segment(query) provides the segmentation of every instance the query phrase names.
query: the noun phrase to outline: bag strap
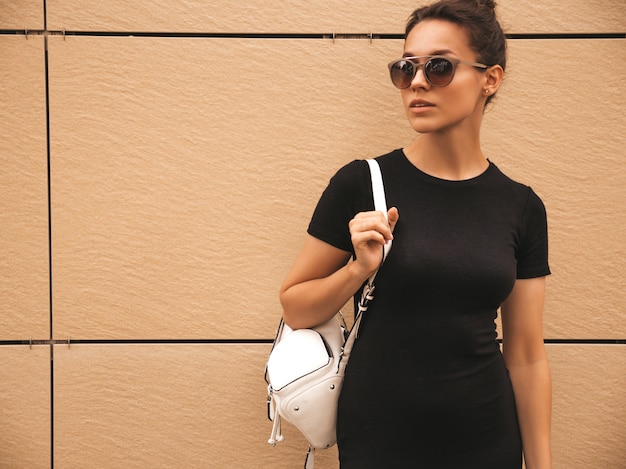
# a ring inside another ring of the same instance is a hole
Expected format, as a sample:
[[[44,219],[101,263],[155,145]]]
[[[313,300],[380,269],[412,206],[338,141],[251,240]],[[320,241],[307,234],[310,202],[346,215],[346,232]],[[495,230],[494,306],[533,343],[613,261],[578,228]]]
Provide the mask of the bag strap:
[[[374,210],[382,212],[384,214],[386,221],[388,218],[388,212],[384,187],[381,171],[378,162],[374,159],[368,159],[367,161],[370,171],[374,205]],[[384,262],[391,248],[392,243],[390,239],[383,247],[383,257],[380,265]],[[373,286],[373,282],[378,270],[369,278],[368,283]]]
[[[369,302],[374,299],[374,280],[380,268],[388,256],[392,243],[390,239],[383,247],[382,259],[378,269],[370,277],[364,286],[355,316],[354,323],[345,342],[339,366],[340,370],[346,366],[353,344],[357,338],[363,315],[367,311]],[[367,159],[370,170],[375,210],[382,212],[387,220],[387,207],[383,181],[379,165],[377,161],[373,159]]]
[[[378,162],[374,159],[367,159],[370,170],[374,205],[374,209],[383,213],[387,221],[388,218],[388,212],[384,187],[382,176]],[[392,246],[392,241],[390,240],[383,245],[382,259],[378,268],[370,277],[364,287],[359,305],[358,316],[367,309],[367,305],[373,298],[374,284],[374,280],[380,268],[386,259]]]

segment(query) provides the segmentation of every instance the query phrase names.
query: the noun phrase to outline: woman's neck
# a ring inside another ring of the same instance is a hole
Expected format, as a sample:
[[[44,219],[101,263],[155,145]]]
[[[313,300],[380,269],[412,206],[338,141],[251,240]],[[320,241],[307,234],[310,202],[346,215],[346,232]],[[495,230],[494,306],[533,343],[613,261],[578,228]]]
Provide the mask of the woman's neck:
[[[473,178],[483,173],[487,168],[489,164],[481,150],[479,138],[455,138],[454,136],[435,133],[421,135],[403,150],[410,162],[422,171],[437,178],[451,180],[464,180]]]

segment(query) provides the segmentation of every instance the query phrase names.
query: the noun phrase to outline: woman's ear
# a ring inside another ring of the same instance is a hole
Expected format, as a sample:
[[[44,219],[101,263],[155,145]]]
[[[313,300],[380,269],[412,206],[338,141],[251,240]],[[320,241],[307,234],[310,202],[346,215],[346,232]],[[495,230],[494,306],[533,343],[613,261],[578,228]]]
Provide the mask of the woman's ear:
[[[486,70],[484,74],[484,85],[483,87],[486,93],[493,95],[498,89],[502,81],[504,74],[503,68],[499,65],[494,65]]]

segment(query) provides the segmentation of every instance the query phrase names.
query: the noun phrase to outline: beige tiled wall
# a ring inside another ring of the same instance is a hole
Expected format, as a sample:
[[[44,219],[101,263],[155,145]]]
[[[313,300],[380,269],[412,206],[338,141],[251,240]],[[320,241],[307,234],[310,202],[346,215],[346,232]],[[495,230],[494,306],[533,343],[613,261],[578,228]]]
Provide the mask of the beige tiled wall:
[[[44,61],[44,42],[41,37],[32,37],[28,41],[22,36],[0,36],[0,134],[0,340],[47,337],[49,333],[49,319],[50,315],[49,292],[48,218],[45,84]]]
[[[45,468],[51,466],[51,384],[50,346],[16,346],[0,345],[0,467],[4,469],[23,468]]]
[[[401,51],[402,41],[379,36],[399,33],[416,2],[395,0],[286,2],[189,0],[173,2],[66,0],[0,2],[0,467],[111,467],[292,468],[301,466],[305,443],[289,425],[284,430],[287,440],[275,449],[266,444],[270,429],[266,416],[263,368],[280,312],[276,291],[300,245],[316,199],[335,169],[351,159],[374,156],[406,144],[413,136],[404,119],[397,92],[389,85],[385,63]],[[512,39],[506,81],[484,122],[483,145],[489,157],[511,176],[531,184],[546,202],[549,215],[552,269],[544,325],[554,377],[554,467],[617,469],[626,461],[626,372],[626,298],[623,232],[626,177],[623,170],[626,94],[624,89],[626,9],[615,0],[501,1],[502,21],[509,34],[539,34],[536,38]],[[317,467],[336,468],[336,449],[320,454]],[[554,33],[579,34],[567,39],[545,38]]]

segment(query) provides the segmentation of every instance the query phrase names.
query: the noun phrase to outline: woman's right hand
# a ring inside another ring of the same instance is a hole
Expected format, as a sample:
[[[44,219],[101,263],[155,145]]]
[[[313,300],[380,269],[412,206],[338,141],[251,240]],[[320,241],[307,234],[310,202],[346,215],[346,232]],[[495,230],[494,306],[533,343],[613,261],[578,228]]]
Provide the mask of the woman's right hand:
[[[362,277],[367,278],[373,274],[379,267],[382,259],[383,246],[393,239],[393,231],[399,218],[399,212],[395,206],[388,210],[387,220],[383,213],[379,211],[360,212],[350,221],[349,226],[351,238],[355,253],[355,260],[352,266],[353,269],[360,269]]]
[[[392,239],[392,232],[399,218],[397,208],[391,208],[388,212],[388,223],[382,212],[365,212],[357,214],[349,224],[356,260],[349,263],[350,254],[307,234],[302,249],[290,271],[287,275],[280,289],[280,300],[283,307],[283,316],[287,324],[293,329],[314,327],[325,322],[338,312],[380,265],[382,258],[382,249],[385,243]]]

